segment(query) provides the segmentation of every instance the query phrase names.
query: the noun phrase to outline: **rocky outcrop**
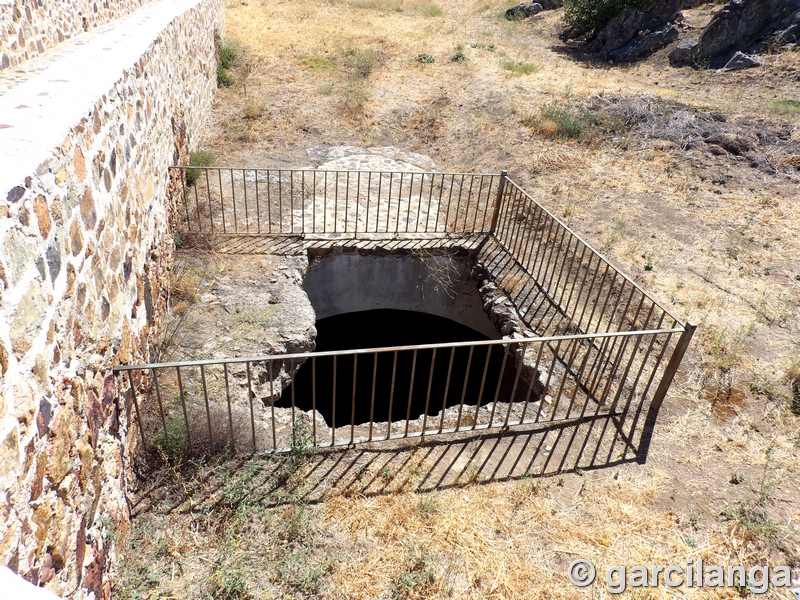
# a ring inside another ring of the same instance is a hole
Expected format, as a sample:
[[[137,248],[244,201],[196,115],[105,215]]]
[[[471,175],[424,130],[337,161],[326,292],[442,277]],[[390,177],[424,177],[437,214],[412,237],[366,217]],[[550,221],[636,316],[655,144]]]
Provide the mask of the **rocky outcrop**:
[[[646,10],[639,10],[629,7],[625,8],[594,36],[588,47],[590,53],[603,57],[609,56],[612,52],[621,50],[634,41],[644,37],[648,37],[653,32],[661,32],[667,25],[676,21],[680,15],[680,0],[661,0],[653,8]],[[639,46],[644,42],[638,42]]]
[[[521,3],[509,9],[504,13],[507,20],[514,21],[522,20],[546,10],[553,10],[563,6],[563,0],[540,0],[539,2],[531,3]]]
[[[663,29],[638,36],[624,46],[609,53],[609,58],[615,62],[619,63],[632,62],[642,59],[665,47],[674,41],[679,38],[679,31],[673,24],[669,23],[663,27]]]
[[[593,33],[571,29],[561,32],[561,38],[565,40],[570,47],[585,51],[592,57],[615,62],[631,62],[645,58],[676,40],[680,34],[674,23],[682,21],[681,8],[686,4],[685,0],[659,0],[651,9],[641,10],[631,7],[624,8],[597,32]]]
[[[726,72],[746,69],[760,66],[761,63],[749,56],[737,51],[729,61],[725,65],[722,70]]]
[[[800,0],[732,0],[715,15],[704,29],[698,41],[688,40],[683,42],[669,55],[670,63],[675,66],[704,63],[724,65],[732,52],[752,48],[776,32],[785,42],[797,40],[800,29]]]

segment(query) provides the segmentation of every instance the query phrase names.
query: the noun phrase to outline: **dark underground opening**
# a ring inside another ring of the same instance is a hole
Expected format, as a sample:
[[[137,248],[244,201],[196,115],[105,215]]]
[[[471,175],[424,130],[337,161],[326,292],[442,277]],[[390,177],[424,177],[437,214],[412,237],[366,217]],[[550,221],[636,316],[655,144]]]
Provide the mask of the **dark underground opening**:
[[[296,408],[306,411],[316,408],[330,426],[389,421],[390,412],[392,422],[419,418],[426,412],[430,416],[439,414],[443,408],[463,404],[486,406],[496,399],[508,402],[516,375],[513,355],[500,345],[420,350],[396,351],[356,356],[318,357],[300,367],[292,385],[285,390],[277,406],[290,407],[293,393]],[[389,309],[381,309],[335,315],[317,321],[316,352],[324,351],[487,340],[486,336],[470,328],[443,317],[417,312]]]

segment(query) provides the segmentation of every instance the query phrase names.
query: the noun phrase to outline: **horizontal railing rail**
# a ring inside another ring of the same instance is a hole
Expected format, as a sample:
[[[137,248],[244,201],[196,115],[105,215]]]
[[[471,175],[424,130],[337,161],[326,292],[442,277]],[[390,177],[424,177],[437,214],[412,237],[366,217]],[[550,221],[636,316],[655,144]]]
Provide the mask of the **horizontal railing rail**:
[[[684,331],[675,328],[644,331],[481,341],[274,355],[257,357],[119,366],[114,371],[127,375],[144,446],[194,455],[228,450],[254,452],[284,450],[296,443],[298,432],[304,428],[312,446],[323,447],[516,426],[641,413],[651,398],[654,381],[662,370],[662,359],[674,336]]]
[[[188,233],[228,234],[241,235],[417,234],[488,232],[501,175],[410,171],[373,172],[369,171],[275,170],[271,169],[207,167],[171,167],[172,172],[179,174],[183,192],[182,227]]]

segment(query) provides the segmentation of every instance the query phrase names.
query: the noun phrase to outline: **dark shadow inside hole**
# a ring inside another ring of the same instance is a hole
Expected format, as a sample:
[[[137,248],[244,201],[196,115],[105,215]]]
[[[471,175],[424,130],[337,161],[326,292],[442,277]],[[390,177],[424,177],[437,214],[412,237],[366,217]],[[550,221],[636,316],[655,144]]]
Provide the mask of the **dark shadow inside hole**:
[[[511,394],[516,374],[513,354],[504,357],[506,350],[502,344],[487,346],[437,349],[434,357],[434,350],[416,350],[402,350],[375,354],[369,353],[356,356],[317,357],[301,366],[292,385],[287,388],[276,406],[290,407],[293,393],[295,406],[301,410],[311,410],[314,405],[329,425],[337,427],[345,425],[387,421],[390,413],[392,422],[421,417],[428,402],[427,415],[438,415],[444,407],[463,405],[489,405],[496,399],[506,402]],[[316,352],[322,351],[488,340],[486,336],[470,328],[445,318],[423,313],[388,309],[334,315],[317,322]]]

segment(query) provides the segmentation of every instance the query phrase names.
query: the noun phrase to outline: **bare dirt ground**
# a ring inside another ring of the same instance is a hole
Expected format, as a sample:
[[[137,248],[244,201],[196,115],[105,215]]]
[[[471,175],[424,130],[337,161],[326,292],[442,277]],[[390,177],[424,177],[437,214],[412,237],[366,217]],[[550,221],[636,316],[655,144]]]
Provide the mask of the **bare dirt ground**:
[[[681,317],[699,324],[697,334],[661,412],[647,464],[623,463],[586,469],[578,459],[550,468],[524,468],[532,451],[520,441],[471,440],[459,446],[311,455],[301,449],[288,458],[267,458],[147,474],[134,503],[134,528],[125,545],[117,592],[123,598],[573,598],[609,596],[602,582],[582,592],[567,581],[566,567],[577,557],[595,561],[602,581],[607,565],[684,565],[701,557],[708,565],[787,565],[800,566],[800,417],[789,409],[800,400],[791,382],[800,368],[800,53],[761,56],[762,67],[737,73],[670,68],[664,51],[637,65],[621,67],[581,62],[565,51],[557,36],[562,24],[559,9],[516,24],[501,18],[508,5],[494,0],[422,2],[409,0],[251,1],[228,4],[226,37],[239,48],[230,87],[220,88],[206,146],[222,166],[299,167],[312,163],[305,149],[325,145],[392,146],[432,156],[439,170],[496,172],[503,170]],[[635,598],[725,598],[749,595],[748,588],[664,588],[632,591]],[[562,434],[546,434],[534,443],[556,455]],[[710,6],[687,11],[687,22],[699,26],[709,18]],[[789,591],[772,589],[765,597],[790,598]]]

